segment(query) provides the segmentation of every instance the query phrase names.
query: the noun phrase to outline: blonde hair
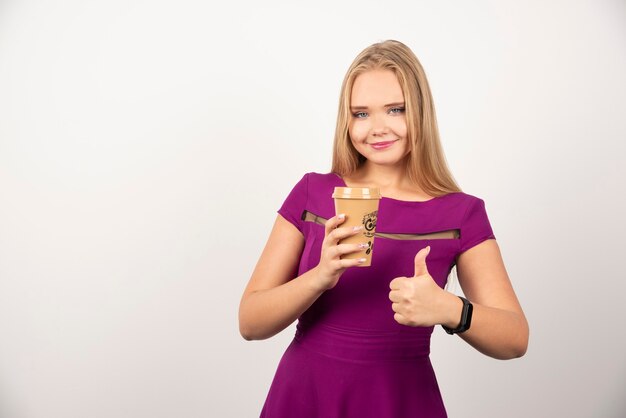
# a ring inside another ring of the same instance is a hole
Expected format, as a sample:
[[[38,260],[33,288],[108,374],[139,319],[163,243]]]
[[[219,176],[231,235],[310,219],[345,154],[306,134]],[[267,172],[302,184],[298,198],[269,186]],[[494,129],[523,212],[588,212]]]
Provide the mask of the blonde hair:
[[[389,40],[368,46],[356,57],[346,73],[341,89],[337,122],[334,141],[332,171],[342,177],[350,175],[365,162],[365,158],[354,148],[350,139],[348,129],[351,118],[350,104],[353,84],[357,76],[371,70],[390,70],[396,75],[404,95],[409,153],[406,159],[406,172],[409,180],[431,196],[438,196],[461,191],[448,167],[440,141],[433,100],[425,73],[417,57],[406,45],[394,40]]]

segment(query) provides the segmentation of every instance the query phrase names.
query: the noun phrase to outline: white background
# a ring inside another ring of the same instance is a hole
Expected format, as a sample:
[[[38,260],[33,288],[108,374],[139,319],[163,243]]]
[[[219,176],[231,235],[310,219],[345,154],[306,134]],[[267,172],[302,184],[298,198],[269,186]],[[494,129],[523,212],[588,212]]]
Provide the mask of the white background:
[[[419,57],[431,82],[447,159],[464,192],[483,198],[512,280],[531,325],[530,347],[524,358],[504,362],[488,358],[438,328],[433,338],[432,357],[450,417],[625,417],[626,360],[624,244],[626,128],[626,3],[622,1],[487,1],[233,2],[141,0],[5,1],[0,2],[0,418],[257,417],[278,361],[292,335],[293,327],[265,342],[245,342],[237,332],[238,301],[285,196],[306,171],[328,172],[340,84],[352,59],[368,44],[390,38],[405,42]]]

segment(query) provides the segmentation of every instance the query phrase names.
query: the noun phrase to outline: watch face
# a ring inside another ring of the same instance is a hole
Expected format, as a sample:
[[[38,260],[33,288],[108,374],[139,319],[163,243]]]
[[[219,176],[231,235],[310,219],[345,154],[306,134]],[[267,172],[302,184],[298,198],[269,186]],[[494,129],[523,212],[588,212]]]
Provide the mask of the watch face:
[[[470,327],[472,318],[473,310],[473,306],[468,300],[467,303],[467,313],[465,322],[464,327],[464,331],[468,330]]]
[[[441,325],[447,333],[451,335],[457,333],[461,333],[468,330],[470,328],[473,310],[473,305],[466,299],[460,296],[457,296],[462,300],[463,304],[460,323],[458,327],[454,329]]]

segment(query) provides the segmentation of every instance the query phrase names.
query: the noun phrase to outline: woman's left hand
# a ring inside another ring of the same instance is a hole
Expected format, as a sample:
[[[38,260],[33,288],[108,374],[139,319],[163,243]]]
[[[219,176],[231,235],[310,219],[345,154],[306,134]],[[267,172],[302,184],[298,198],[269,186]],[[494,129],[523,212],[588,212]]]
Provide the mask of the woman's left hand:
[[[429,273],[426,264],[426,258],[430,251],[430,245],[417,253],[414,260],[415,270],[414,277],[398,277],[391,281],[389,297],[392,303],[392,308],[395,313],[393,318],[400,324],[411,326],[421,326],[425,327],[440,324],[457,327],[463,303],[457,297],[439,287]],[[457,318],[456,325],[453,318]]]

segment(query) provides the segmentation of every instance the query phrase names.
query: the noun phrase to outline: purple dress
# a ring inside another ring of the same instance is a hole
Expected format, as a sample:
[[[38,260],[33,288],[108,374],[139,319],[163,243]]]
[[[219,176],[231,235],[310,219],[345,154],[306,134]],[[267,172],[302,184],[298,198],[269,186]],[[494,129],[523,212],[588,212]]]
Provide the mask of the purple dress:
[[[427,261],[428,271],[442,288],[459,254],[483,241],[494,237],[486,212],[483,200],[459,191],[420,203],[384,198],[380,201],[371,267],[346,269],[334,288],[323,293],[299,319],[295,336],[281,359],[261,414],[264,418],[361,418],[446,417],[446,412],[429,357],[432,327],[408,327],[395,322],[389,298],[389,283],[396,277],[414,275],[414,255],[423,247],[432,246]],[[324,232],[323,221],[335,215],[332,193],[335,186],[346,187],[344,181],[335,174],[307,173],[295,186],[278,212],[304,235],[305,243],[298,270],[298,276],[316,266],[319,262]],[[423,235],[445,230],[446,238]]]

